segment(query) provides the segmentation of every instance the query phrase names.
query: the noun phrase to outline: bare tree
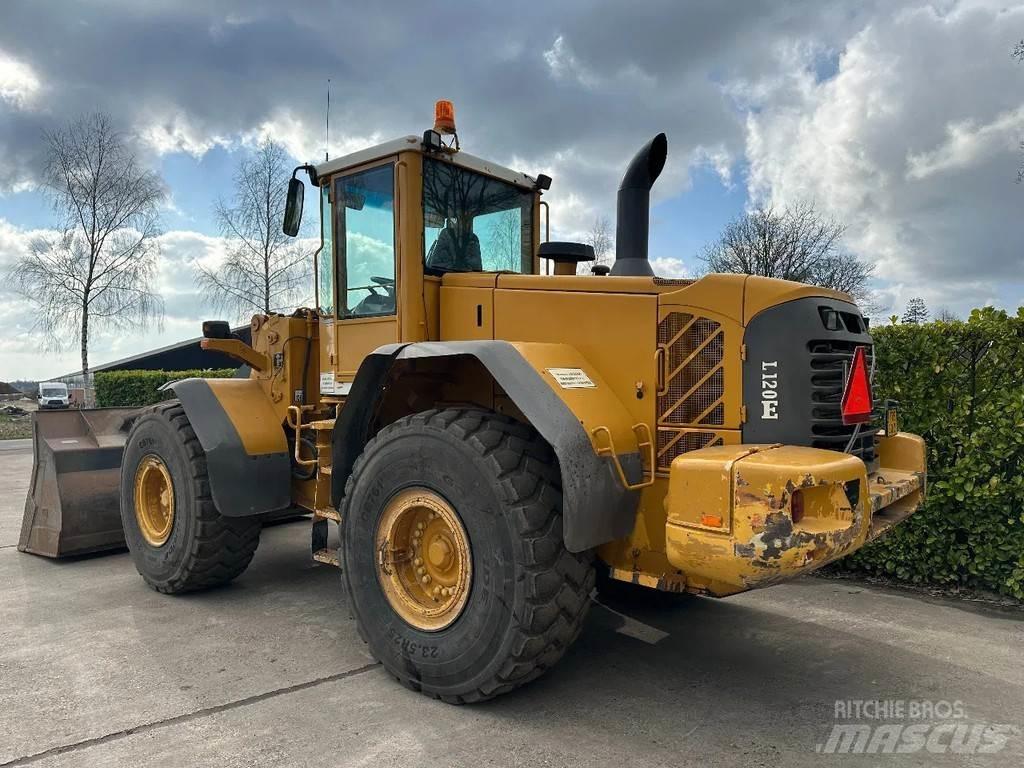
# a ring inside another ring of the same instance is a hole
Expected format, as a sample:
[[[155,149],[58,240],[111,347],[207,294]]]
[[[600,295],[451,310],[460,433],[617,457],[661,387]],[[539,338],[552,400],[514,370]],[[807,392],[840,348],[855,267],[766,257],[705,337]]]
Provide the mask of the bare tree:
[[[744,214],[728,224],[717,242],[707,247],[701,257],[709,271],[748,274],[798,281],[847,292],[862,304],[872,304],[868,283],[873,273],[874,266],[861,261],[841,247],[841,238],[845,231],[844,225],[819,213],[813,204],[804,202],[778,212],[773,206],[757,208]]]
[[[52,349],[61,349],[70,343],[79,342],[83,375],[89,372],[88,348],[91,337],[99,328],[139,328],[154,320],[159,325],[163,315],[163,302],[153,289],[158,270],[159,205],[165,198],[166,190],[158,174],[142,168],[106,114],[93,114],[69,123],[61,129],[44,134],[47,156],[42,172],[42,185],[62,223],[59,234],[34,238],[27,254],[13,265],[11,276],[15,289],[37,309],[36,326]]]
[[[241,160],[234,176],[234,196],[230,205],[220,200],[214,211],[222,234],[228,241],[226,257],[216,266],[197,265],[196,282],[207,301],[217,309],[231,313],[237,318],[258,313],[267,313],[289,309],[303,299],[310,280],[311,252],[301,240],[293,240],[283,233],[281,225],[285,208],[287,185],[291,170],[286,152],[280,144],[266,139],[252,155]]]
[[[934,314],[934,318],[936,321],[948,323],[960,321],[960,319],[958,315],[947,307],[940,307]]]
[[[493,259],[493,263],[485,264],[486,269],[504,270],[518,272],[522,269],[522,247],[523,237],[519,209],[511,209],[497,214],[497,219],[491,231],[488,251],[488,255]]]
[[[907,324],[920,324],[928,321],[929,317],[929,312],[923,298],[917,297],[909,299],[901,321]]]
[[[595,261],[591,263],[582,262],[578,264],[578,272],[582,274],[588,274],[594,265],[610,265],[614,241],[610,223],[607,217],[602,216],[595,219],[590,230],[585,238],[585,242],[593,247],[595,254]]]

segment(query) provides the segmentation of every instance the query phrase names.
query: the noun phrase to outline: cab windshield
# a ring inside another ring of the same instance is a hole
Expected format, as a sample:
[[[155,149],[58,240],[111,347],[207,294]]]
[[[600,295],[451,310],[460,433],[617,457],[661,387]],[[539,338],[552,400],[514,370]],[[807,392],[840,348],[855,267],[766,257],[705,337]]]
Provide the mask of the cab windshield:
[[[424,263],[426,274],[440,275],[449,272],[496,271],[527,273],[532,272],[533,254],[532,214],[533,206],[533,193],[505,182],[470,171],[443,160],[425,157],[423,163]]]

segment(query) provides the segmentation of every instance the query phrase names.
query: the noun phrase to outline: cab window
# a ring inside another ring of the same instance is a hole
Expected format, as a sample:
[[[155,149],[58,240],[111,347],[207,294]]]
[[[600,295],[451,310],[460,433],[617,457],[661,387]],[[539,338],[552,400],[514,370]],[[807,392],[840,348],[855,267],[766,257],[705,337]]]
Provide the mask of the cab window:
[[[338,253],[339,317],[346,318],[391,315],[396,314],[395,270],[394,164],[387,164],[339,178],[335,183],[336,236]]]
[[[333,220],[331,213],[330,186],[321,187],[321,248],[318,255],[317,284],[317,301],[320,312],[325,315],[332,315],[334,310],[334,261],[333,238]]]
[[[527,273],[532,271],[532,224],[533,192],[460,167],[446,161],[425,157],[423,163],[424,265],[426,273],[437,275],[449,272],[484,271],[500,271]]]

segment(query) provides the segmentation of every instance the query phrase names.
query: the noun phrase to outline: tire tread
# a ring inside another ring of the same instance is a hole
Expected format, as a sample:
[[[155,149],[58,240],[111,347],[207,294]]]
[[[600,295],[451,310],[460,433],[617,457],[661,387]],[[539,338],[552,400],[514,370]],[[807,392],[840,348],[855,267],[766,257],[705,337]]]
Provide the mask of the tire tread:
[[[596,580],[592,552],[570,553],[563,545],[561,481],[557,463],[550,447],[532,427],[499,414],[474,408],[428,410],[407,416],[385,427],[369,441],[347,481],[342,507],[342,519],[348,519],[346,505],[374,447],[412,425],[446,431],[471,447],[490,467],[493,481],[501,487],[504,497],[512,501],[505,506],[519,540],[519,557],[525,598],[519,616],[513,611],[509,653],[489,680],[458,696],[442,695],[425,689],[421,681],[395,676],[405,687],[451,703],[472,703],[490,699],[535,679],[556,663],[579,635],[590,605],[590,596]],[[365,642],[366,634],[360,627],[359,633]]]
[[[258,520],[246,518],[233,519],[222,516],[216,508],[211,494],[206,456],[183,408],[177,400],[153,406],[151,413],[168,422],[187,455],[190,474],[198,493],[193,499],[196,512],[196,534],[189,547],[185,562],[177,577],[167,581],[152,580],[145,573],[139,572],[150,586],[160,593],[171,594],[200,590],[228,583],[245,571],[252,559],[259,544],[261,526]]]

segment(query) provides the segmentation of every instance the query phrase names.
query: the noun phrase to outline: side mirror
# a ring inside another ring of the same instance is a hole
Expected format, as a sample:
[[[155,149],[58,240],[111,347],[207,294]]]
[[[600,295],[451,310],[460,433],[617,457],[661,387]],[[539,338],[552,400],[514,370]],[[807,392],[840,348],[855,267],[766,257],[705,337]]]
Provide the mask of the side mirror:
[[[293,176],[289,181],[283,225],[283,233],[293,238],[298,234],[302,216],[304,193],[304,184],[298,179]]]

